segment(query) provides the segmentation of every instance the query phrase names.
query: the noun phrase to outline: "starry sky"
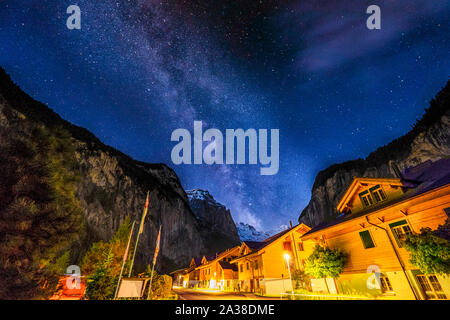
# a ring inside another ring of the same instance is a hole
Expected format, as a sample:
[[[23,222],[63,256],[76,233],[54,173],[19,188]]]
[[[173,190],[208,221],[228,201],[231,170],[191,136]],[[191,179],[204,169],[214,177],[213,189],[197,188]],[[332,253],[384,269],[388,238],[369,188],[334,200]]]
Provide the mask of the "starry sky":
[[[0,0],[0,64],[29,95],[46,104],[66,119],[93,132],[104,142],[141,161],[166,163],[176,171],[185,189],[200,188],[208,190],[220,202],[230,208],[235,221],[249,223],[260,229],[269,230],[296,220],[308,202],[316,173],[332,164],[366,156],[377,148],[406,133],[423,113],[430,99],[444,86],[450,75],[450,4],[447,0],[345,1],[319,0],[314,1],[256,0],[121,0]],[[260,165],[173,165],[170,156],[174,143],[170,141],[172,130],[184,127],[193,133],[193,120],[202,120],[204,129],[280,129],[280,168],[277,175],[260,176]],[[381,7],[381,30],[368,30],[366,8],[374,3]],[[77,4],[81,10],[81,31],[66,28],[67,6]]]

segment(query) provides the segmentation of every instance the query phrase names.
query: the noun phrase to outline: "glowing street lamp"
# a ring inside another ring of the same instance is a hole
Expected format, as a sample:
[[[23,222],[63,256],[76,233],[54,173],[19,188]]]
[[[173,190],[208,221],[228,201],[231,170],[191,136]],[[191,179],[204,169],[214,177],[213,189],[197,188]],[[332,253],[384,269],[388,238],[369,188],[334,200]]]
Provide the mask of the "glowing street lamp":
[[[285,253],[284,256],[284,258],[286,261],[288,269],[289,277],[291,284],[291,288],[292,286],[292,281],[290,269],[290,263],[289,265],[290,255],[287,253]],[[292,294],[294,294],[293,290],[292,289]]]

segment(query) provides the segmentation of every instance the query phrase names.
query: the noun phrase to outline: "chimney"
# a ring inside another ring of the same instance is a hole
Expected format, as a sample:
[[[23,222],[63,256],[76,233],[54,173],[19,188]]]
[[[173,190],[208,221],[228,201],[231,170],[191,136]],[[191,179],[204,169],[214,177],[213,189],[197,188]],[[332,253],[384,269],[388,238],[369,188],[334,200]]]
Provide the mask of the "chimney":
[[[292,220],[289,221],[290,225],[290,229],[291,228],[293,227]]]

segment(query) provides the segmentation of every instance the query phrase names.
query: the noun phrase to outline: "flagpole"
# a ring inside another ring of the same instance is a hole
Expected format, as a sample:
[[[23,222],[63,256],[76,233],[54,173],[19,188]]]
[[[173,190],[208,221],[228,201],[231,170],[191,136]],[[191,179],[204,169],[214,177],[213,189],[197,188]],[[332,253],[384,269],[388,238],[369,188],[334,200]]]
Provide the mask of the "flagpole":
[[[139,239],[141,234],[143,230],[143,225],[147,211],[149,199],[149,192],[147,192],[147,198],[146,203],[142,217],[138,234],[137,236],[135,245],[133,255],[131,262],[128,278],[129,277],[130,279],[132,271],[134,263],[136,253]]]
[[[128,277],[130,278],[131,276],[132,271],[134,263],[135,256],[138,243],[140,235],[140,233],[138,233],[135,244],[134,249],[134,250],[130,266]]]
[[[154,271],[155,266],[156,262],[156,259],[155,259],[158,256],[155,256],[155,258],[153,260],[153,264],[152,269],[150,283],[149,290],[148,294],[147,299],[148,300],[152,298],[152,282]],[[160,224],[159,232],[158,235],[160,236],[161,231],[161,227],[162,225]],[[157,255],[156,251],[155,254],[155,255]],[[158,243],[157,246],[159,245]]]
[[[133,233],[135,224],[135,222],[134,220],[131,228],[129,237],[126,249],[124,253],[123,260],[117,286],[115,292],[114,296],[114,300],[116,299],[117,295],[120,285],[120,283],[122,276],[124,270],[125,264],[127,260],[129,249],[130,246]]]

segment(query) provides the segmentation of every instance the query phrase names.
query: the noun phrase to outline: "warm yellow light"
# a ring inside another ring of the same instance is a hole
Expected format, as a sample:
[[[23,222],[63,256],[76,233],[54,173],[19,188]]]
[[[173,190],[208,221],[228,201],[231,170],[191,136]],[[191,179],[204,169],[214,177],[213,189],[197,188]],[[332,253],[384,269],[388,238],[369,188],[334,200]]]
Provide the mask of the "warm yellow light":
[[[284,259],[287,261],[289,261],[290,257],[291,256],[287,253],[284,254]]]

